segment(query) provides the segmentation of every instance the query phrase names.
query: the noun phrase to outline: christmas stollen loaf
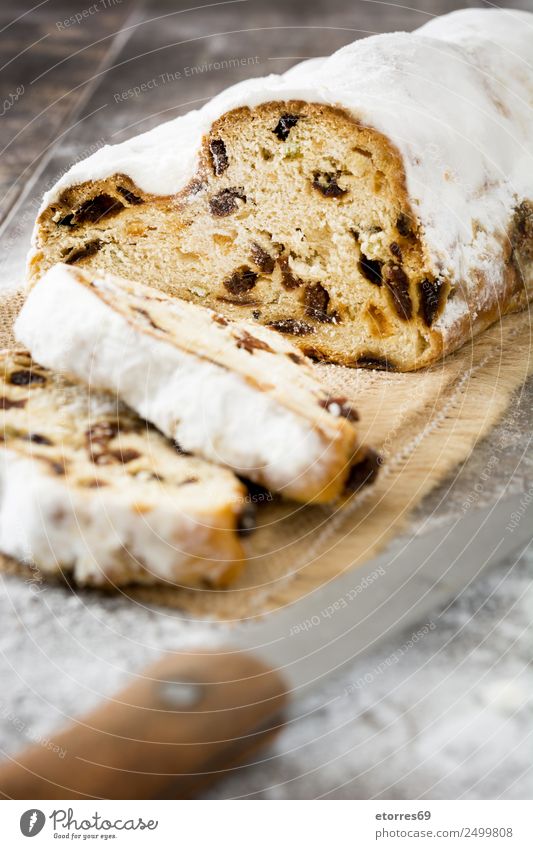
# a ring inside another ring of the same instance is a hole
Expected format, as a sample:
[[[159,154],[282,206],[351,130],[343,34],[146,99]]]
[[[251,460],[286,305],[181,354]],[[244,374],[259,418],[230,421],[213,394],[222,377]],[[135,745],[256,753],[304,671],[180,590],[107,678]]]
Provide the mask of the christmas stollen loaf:
[[[32,361],[27,350],[0,352],[0,455],[0,552],[32,566],[44,574],[62,573],[71,576],[78,584],[99,586],[138,583],[196,584],[205,581],[216,586],[225,584],[238,573],[244,558],[238,531],[249,523],[249,506],[245,488],[231,472],[195,458],[180,455],[163,436],[110,395],[95,393],[69,382]]]
[[[185,450],[230,468],[258,484],[302,502],[326,503],[370,481],[378,468],[376,454],[360,444],[355,423],[359,415],[345,397],[331,397],[319,383],[304,356],[284,336],[252,322],[229,320],[209,309],[167,296],[153,288],[113,276],[57,263],[30,292],[15,325],[15,335],[41,364],[87,383],[93,388],[111,391]]]
[[[307,61],[282,75],[248,80],[224,91],[203,107],[116,146],[106,146],[70,169],[46,195],[35,228],[28,270],[32,284],[55,262],[109,271],[153,285],[169,294],[211,307],[226,315],[268,325],[289,336],[308,355],[349,365],[412,370],[436,361],[506,313],[525,307],[533,291],[533,14],[515,10],[469,9],[432,20],[413,33],[381,34],[352,43],[328,58]]]

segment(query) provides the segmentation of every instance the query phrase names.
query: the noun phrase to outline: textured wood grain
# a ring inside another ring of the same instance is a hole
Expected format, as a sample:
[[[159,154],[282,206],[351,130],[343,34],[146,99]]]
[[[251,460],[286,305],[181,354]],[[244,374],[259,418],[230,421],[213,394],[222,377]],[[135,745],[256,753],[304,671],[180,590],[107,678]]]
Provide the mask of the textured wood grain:
[[[2,119],[0,170],[0,218],[4,216],[20,195],[32,172],[54,144],[69,143],[63,134],[76,121],[84,116],[84,103],[94,86],[93,74],[105,69],[116,39],[116,35],[132,10],[132,0],[98,0],[93,5],[98,11],[84,17],[81,10],[90,6],[70,3],[66,0],[52,0],[31,11],[34,2],[16,2],[0,5],[0,64],[2,79],[0,112]],[[81,22],[68,20],[77,13],[82,15]]]

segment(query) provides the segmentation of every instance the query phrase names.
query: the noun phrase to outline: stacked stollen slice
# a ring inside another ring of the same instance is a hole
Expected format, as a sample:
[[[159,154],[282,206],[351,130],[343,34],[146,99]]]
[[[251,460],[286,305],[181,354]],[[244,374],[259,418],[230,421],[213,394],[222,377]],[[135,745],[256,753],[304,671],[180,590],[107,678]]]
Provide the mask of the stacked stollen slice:
[[[15,325],[15,334],[39,363],[99,389],[113,392],[186,451],[226,467],[268,489],[304,503],[326,503],[340,497],[354,484],[365,478],[374,466],[375,455],[359,443],[356,426],[357,412],[345,398],[331,397],[317,380],[307,359],[280,334],[253,322],[228,320],[211,310],[164,295],[150,287],[106,274],[59,264],[48,271],[30,293]]]
[[[164,582],[189,585],[205,579],[216,586],[225,584],[236,575],[244,559],[239,532],[246,523],[248,505],[245,486],[229,471],[197,458],[180,455],[166,439],[111,395],[93,392],[81,384],[73,384],[35,363],[24,349],[0,353],[1,402],[0,407],[0,552],[37,568],[42,574],[71,574],[77,583],[96,586]]]
[[[309,362],[287,339],[274,331],[248,321],[230,321],[211,310],[166,296],[157,290],[104,273],[57,264],[32,288],[16,322],[15,335],[38,363],[64,377],[53,377],[91,401],[95,396],[121,411],[119,415],[144,424],[144,429],[158,449],[155,459],[144,444],[142,454],[157,467],[144,469],[154,474],[154,495],[173,469],[183,466],[183,477],[200,479],[192,485],[180,485],[175,519],[191,514],[197,493],[212,534],[202,566],[195,563],[194,575],[214,581],[228,579],[230,561],[238,564],[241,554],[237,531],[249,522],[249,500],[239,476],[302,503],[341,503],[351,493],[374,478],[378,464],[377,454],[359,442],[356,426],[358,415],[347,398],[330,396],[317,380]],[[108,471],[115,474],[129,498],[129,462],[123,462],[115,468],[97,460],[91,476],[99,480]],[[152,514],[151,500],[132,496],[131,501],[150,504],[148,510],[136,509],[124,546],[125,550]],[[142,554],[140,567],[112,568],[119,581],[137,580],[145,565],[147,551]],[[84,540],[84,559],[102,563],[97,540],[91,554],[91,540]],[[201,545],[205,535],[192,528],[188,546]],[[77,425],[77,435],[90,433],[95,425],[86,422]],[[164,572],[163,579],[180,580],[180,568]],[[0,540],[0,548],[17,557],[21,553]],[[149,573],[158,576],[157,556],[154,551]],[[85,435],[84,460],[93,460]],[[71,527],[62,534],[68,540],[76,536]],[[91,494],[105,492],[95,483]],[[81,567],[76,568],[77,580],[83,580]],[[91,470],[86,468],[82,475],[90,480]],[[171,518],[165,536],[173,533]],[[115,457],[119,447],[111,442]],[[221,558],[215,556],[219,543]]]

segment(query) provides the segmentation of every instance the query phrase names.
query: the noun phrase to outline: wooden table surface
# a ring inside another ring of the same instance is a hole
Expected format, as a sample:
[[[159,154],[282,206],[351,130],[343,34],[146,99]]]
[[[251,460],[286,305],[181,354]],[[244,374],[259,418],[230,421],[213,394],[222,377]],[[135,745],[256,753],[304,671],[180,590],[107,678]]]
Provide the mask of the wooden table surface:
[[[363,35],[399,29],[411,30],[434,16],[460,7],[484,5],[466,0],[417,0],[418,8],[377,0],[244,0],[135,3],[131,0],[44,0],[39,4],[15,0],[0,5],[0,66],[2,73],[0,188],[0,287],[20,286],[32,224],[43,193],[74,162],[106,143],[115,143],[199,105],[224,87],[248,76],[283,71],[300,58],[324,55]],[[529,793],[525,781],[530,758],[521,755],[524,732],[513,704],[505,714],[513,689],[500,696],[501,720],[489,713],[492,724],[473,723],[468,739],[456,753],[457,764],[465,754],[474,762],[485,740],[503,730],[493,762],[486,758],[478,783],[473,765],[454,775],[454,757],[442,760],[441,747],[467,717],[477,718],[479,702],[450,702],[450,717],[424,736],[427,752],[434,753],[428,766],[404,708],[388,696],[389,680],[377,679],[376,688],[383,687],[383,711],[364,714],[364,701],[371,698],[371,689],[358,696],[359,724],[349,725],[355,704],[344,699],[338,710],[324,708],[324,698],[310,704],[308,720],[293,725],[266,766],[255,767],[248,784],[237,779],[219,792],[237,796],[249,792],[268,798],[317,795],[414,798],[426,792],[430,797],[463,795],[474,798],[505,792],[510,798]],[[492,595],[491,577],[464,600],[447,617],[451,634],[469,617],[483,630],[492,628],[484,600]],[[507,583],[507,603],[518,611],[491,639],[502,657],[508,634],[521,632],[527,613],[519,604],[526,582],[524,562]],[[434,677],[452,675],[458,658],[435,647],[436,635],[410,654],[409,663],[420,671],[437,651],[440,666],[425,677],[419,672],[418,693],[425,692]],[[23,590],[15,584],[1,614],[24,626],[28,633],[48,622],[45,610],[41,618],[28,608]],[[46,706],[13,679],[13,702],[28,729],[38,722],[47,723]],[[532,394],[522,395],[522,412],[499,430],[516,444],[527,430]],[[47,601],[67,618],[66,634],[82,627],[75,597],[67,606],[49,590]],[[32,640],[22,638],[7,659],[9,668],[32,670]],[[377,739],[386,763],[380,769],[376,750],[370,746],[351,759],[349,746],[357,746],[361,727]],[[467,473],[467,485],[472,487],[482,472],[484,456],[490,456],[490,444]],[[81,698],[66,689],[60,710],[78,711]],[[500,680],[507,681],[526,654],[525,648],[515,654],[515,666],[500,666]],[[75,644],[64,643],[65,662],[75,669],[79,661]],[[11,720],[5,720],[4,738],[16,749]],[[97,684],[103,674],[87,665],[86,677]],[[533,10],[533,0],[514,0],[512,7]],[[428,728],[439,703],[428,705]],[[475,697],[488,702],[497,696],[488,692]],[[344,771],[340,775],[331,764],[342,761]],[[516,758],[502,768],[508,750]],[[478,659],[480,664],[492,662],[489,654]],[[454,643],[462,655],[466,643]],[[511,778],[523,769],[519,784]],[[418,763],[418,773],[411,772],[410,763]],[[2,638],[10,647],[11,633]],[[477,613],[481,600],[484,619]],[[397,722],[400,732],[388,729]],[[322,738],[312,748],[313,736]]]

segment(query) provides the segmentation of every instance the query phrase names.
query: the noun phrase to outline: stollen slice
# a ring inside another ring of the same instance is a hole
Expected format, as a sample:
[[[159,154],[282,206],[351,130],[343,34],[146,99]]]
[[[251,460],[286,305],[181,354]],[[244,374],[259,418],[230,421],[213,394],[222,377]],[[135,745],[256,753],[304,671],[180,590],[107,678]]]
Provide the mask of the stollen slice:
[[[34,363],[26,350],[0,352],[0,553],[25,562],[41,573],[70,574],[79,585],[123,585],[131,583],[224,584],[238,573],[244,559],[238,529],[249,513],[245,487],[231,472],[196,458],[180,455],[162,435],[110,395],[90,392],[81,384],[73,384]]]
[[[356,411],[345,397],[331,397],[316,378],[309,362],[283,335],[253,322],[228,320],[210,309],[166,296],[157,290],[104,273],[92,272],[59,263],[32,289],[16,323],[15,333],[38,362],[88,383],[93,389],[112,391],[186,451],[218,463],[271,490],[300,501],[324,503],[343,495],[354,484],[373,477],[376,468],[375,455],[359,443]]]

